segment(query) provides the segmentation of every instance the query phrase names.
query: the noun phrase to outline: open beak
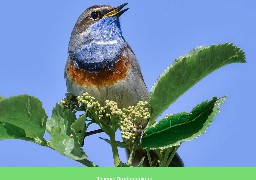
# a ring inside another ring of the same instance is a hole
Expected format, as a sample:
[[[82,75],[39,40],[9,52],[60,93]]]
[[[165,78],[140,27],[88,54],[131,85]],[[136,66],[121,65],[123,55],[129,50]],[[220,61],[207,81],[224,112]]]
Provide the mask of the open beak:
[[[119,17],[130,8],[123,9],[123,7],[127,5],[129,3],[125,3],[111,10],[104,15],[103,18],[108,17],[118,16]]]

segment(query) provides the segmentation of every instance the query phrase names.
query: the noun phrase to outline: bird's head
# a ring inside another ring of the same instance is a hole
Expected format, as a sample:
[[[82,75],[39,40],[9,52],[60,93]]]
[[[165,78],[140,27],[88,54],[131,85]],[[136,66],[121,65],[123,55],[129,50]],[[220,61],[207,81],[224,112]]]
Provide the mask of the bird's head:
[[[83,12],[78,19],[75,26],[73,30],[73,33],[81,33],[85,31],[91,26],[96,23],[103,26],[106,21],[111,21],[115,23],[119,23],[119,18],[124,12],[128,10],[128,8],[124,9],[122,8],[128,4],[126,3],[116,7],[117,8],[111,6],[105,5],[97,5],[90,7]]]
[[[93,6],[87,9],[80,15],[72,32],[71,37],[69,44],[69,54],[71,59],[73,59],[75,65],[86,70],[92,70],[96,71],[107,67],[112,65],[120,55],[122,49],[125,45],[125,41],[123,37],[120,25],[119,18],[129,8],[123,9],[128,4],[126,3],[116,7],[105,5],[99,5]]]

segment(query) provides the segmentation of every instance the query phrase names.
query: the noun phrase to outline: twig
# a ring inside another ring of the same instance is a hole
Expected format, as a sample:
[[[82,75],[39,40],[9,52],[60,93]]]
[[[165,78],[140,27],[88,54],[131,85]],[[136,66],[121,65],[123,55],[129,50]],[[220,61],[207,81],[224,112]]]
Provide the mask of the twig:
[[[128,161],[127,165],[128,164],[130,167],[132,164],[135,152],[135,148],[136,144],[135,142],[132,147],[131,151]]]
[[[102,129],[98,129],[96,130],[90,131],[85,133],[85,137],[96,134],[104,132]]]
[[[148,149],[146,150],[148,158],[148,159],[150,166],[151,168],[153,164],[152,162],[151,157],[151,156]]]
[[[112,150],[114,161],[115,166],[117,167],[119,166],[121,161],[120,160],[117,146],[115,138],[115,132],[111,132],[113,133],[109,134],[111,146],[112,148]]]
[[[176,145],[172,152],[169,158],[166,163],[166,164],[168,167],[171,162],[176,153],[177,149],[181,146],[179,144],[177,147]]]
[[[163,167],[168,167],[168,163],[167,165],[168,161],[167,163],[169,155],[172,150],[174,150],[174,148],[172,147],[170,148],[165,149],[163,155],[161,156],[163,156],[160,160],[160,165],[158,166]]]

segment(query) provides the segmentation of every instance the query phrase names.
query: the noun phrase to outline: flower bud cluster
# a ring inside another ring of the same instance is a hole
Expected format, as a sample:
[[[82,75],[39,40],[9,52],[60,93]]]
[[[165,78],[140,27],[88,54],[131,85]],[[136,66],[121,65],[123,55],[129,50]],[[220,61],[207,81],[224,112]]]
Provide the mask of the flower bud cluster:
[[[135,106],[130,106],[127,108],[123,108],[122,119],[121,117],[120,126],[122,137],[126,143],[126,144],[130,144],[133,143],[137,136],[138,137],[140,135],[143,129],[147,124],[149,120],[150,116],[149,105],[147,101],[139,101],[137,105]]]
[[[91,113],[95,118],[96,115],[99,120],[106,119],[113,119],[113,117],[119,117],[123,114],[122,113],[121,109],[118,109],[117,103],[113,101],[107,100],[105,101],[105,105],[103,106],[97,101],[96,101],[94,97],[90,96],[88,93],[84,93],[82,96],[78,96],[77,99],[81,107],[83,107]]]
[[[132,144],[136,138],[139,137],[144,128],[147,124],[149,120],[150,116],[149,103],[146,101],[139,101],[137,105],[121,109],[118,108],[118,104],[114,101],[106,100],[103,106],[91,96],[87,92],[82,95],[75,98],[69,94],[66,95],[66,98],[61,101],[62,105],[68,108],[72,108],[74,110],[81,110],[86,111],[88,116],[92,119],[96,120],[96,122],[103,121],[112,127],[119,127],[121,131],[122,137],[126,144]]]

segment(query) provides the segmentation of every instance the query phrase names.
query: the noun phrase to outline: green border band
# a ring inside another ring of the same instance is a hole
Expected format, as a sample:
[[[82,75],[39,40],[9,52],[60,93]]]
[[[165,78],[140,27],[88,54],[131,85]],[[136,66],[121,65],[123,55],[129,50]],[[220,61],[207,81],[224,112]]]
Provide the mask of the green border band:
[[[210,179],[219,180],[224,179],[231,180],[256,179],[256,168],[231,168],[227,167],[223,168],[67,168],[51,167],[53,168],[45,167],[14,167],[16,168],[8,167],[0,167],[0,173],[1,179],[5,180],[13,180],[11,179],[20,180],[47,180],[51,179],[58,180],[166,180],[164,179],[187,180],[195,179],[198,180],[212,180]]]

